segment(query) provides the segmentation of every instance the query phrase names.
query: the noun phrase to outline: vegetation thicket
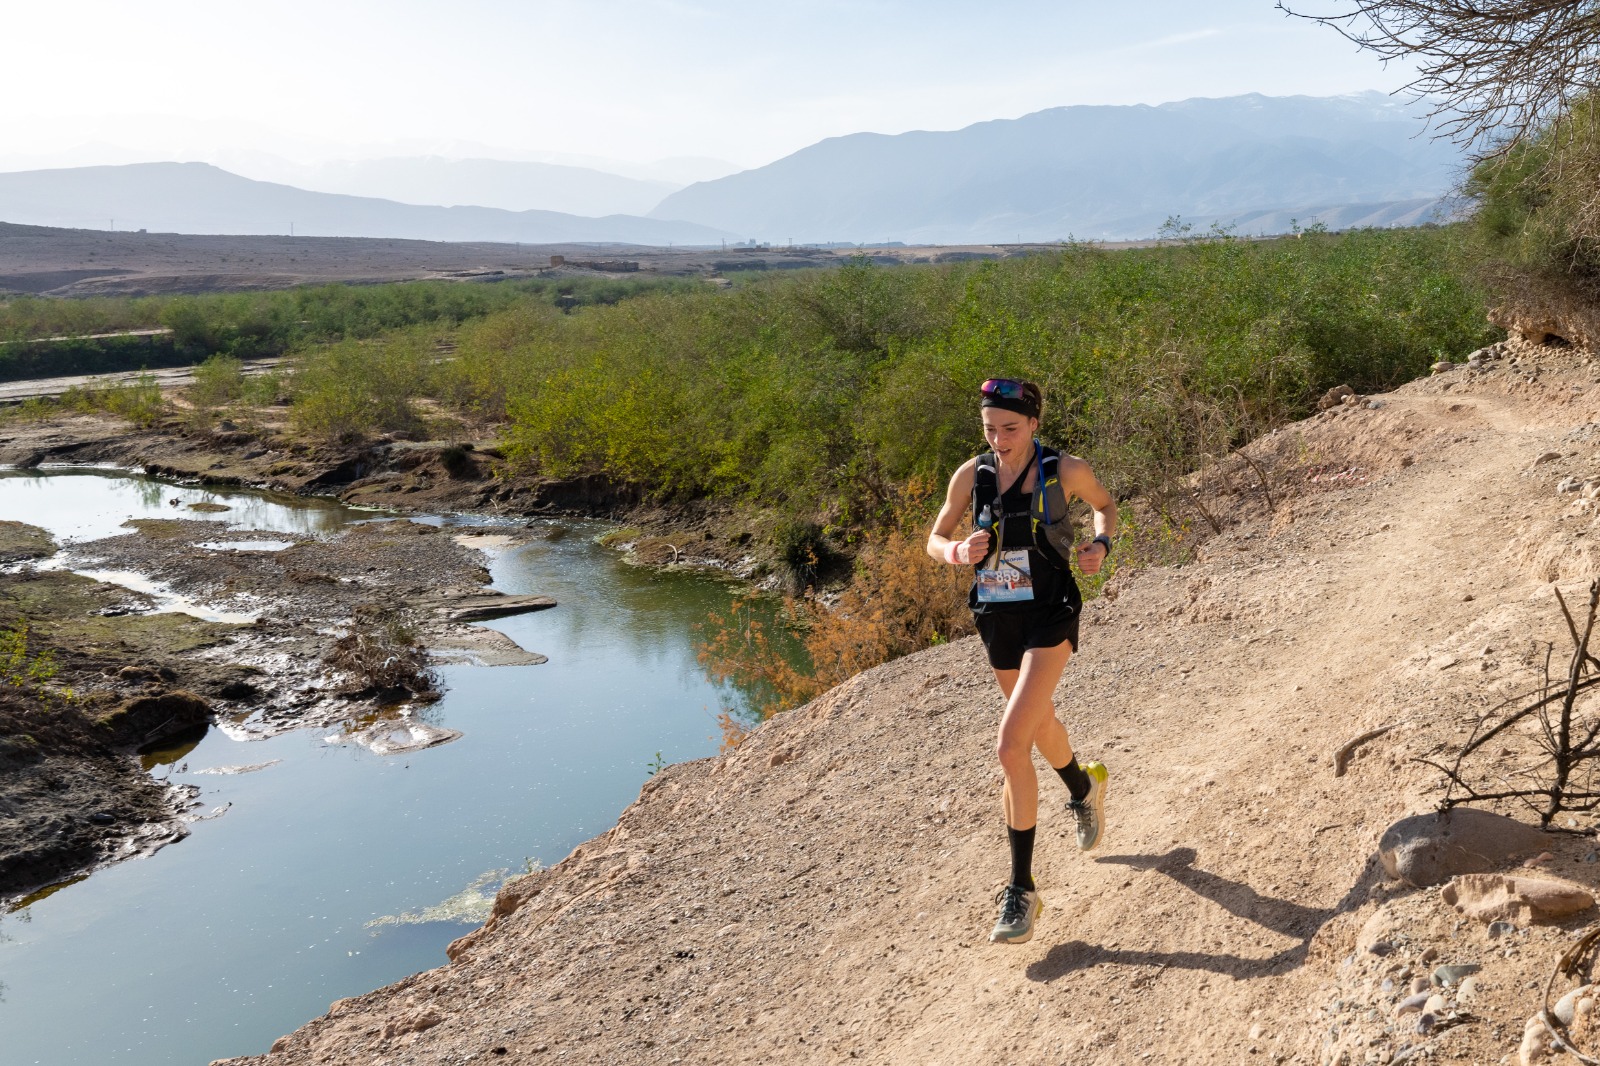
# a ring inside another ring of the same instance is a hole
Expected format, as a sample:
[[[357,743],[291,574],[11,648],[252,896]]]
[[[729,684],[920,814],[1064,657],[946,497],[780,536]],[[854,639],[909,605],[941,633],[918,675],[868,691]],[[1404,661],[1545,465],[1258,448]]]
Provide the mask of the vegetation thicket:
[[[1323,390],[1342,383],[1367,392],[1395,386],[1495,338],[1460,226],[1249,240],[1218,234],[1147,249],[1110,251],[1087,245],[993,262],[883,267],[862,258],[838,269],[752,278],[723,291],[701,286],[631,292],[570,312],[547,292],[530,292],[482,313],[368,315],[356,302],[304,335],[333,341],[301,345],[288,378],[257,384],[228,352],[201,367],[192,400],[205,409],[286,393],[299,432],[337,444],[384,432],[457,435],[463,421],[496,426],[511,467],[551,477],[594,475],[640,487],[653,500],[712,498],[754,516],[798,593],[829,567],[853,558],[854,578],[831,611],[802,598],[787,613],[804,631],[807,667],[789,670],[772,634],[737,611],[707,631],[707,661],[727,678],[767,688],[770,707],[790,705],[867,666],[967,631],[961,575],[922,554],[923,528],[951,470],[983,446],[973,396],[986,376],[1029,377],[1046,391],[1043,437],[1091,460],[1116,497],[1151,501],[1113,557],[1119,564],[1178,553],[1197,508],[1185,495],[1186,475],[1262,432],[1306,413]],[[366,336],[398,316],[405,325]]]
[[[299,346],[378,336],[387,331],[420,324],[455,325],[513,305],[536,304],[566,308],[617,303],[645,291],[685,289],[699,284],[679,279],[602,279],[536,278],[497,283],[419,282],[366,285],[330,284],[267,292],[127,298],[56,299],[23,296],[0,301],[0,380],[190,365],[217,354],[243,359],[280,355]],[[107,334],[146,329],[171,330],[160,338],[127,338]]]
[[[1477,204],[1476,223],[1487,255],[1488,283],[1498,297],[1527,315],[1553,311],[1593,339],[1600,339],[1600,167],[1600,98],[1591,93],[1578,98],[1569,108],[1502,152],[1477,164],[1466,188]]]
[[[1261,433],[1307,412],[1321,392],[1339,383],[1370,391],[1392,387],[1494,339],[1460,226],[1251,241],[1216,235],[1151,249],[1112,252],[1087,245],[998,262],[884,268],[864,259],[831,271],[751,279],[726,291],[655,292],[567,316],[543,302],[519,303],[449,330],[426,326],[305,351],[290,381],[297,423],[305,433],[344,442],[381,431],[427,432],[422,412],[441,405],[461,418],[501,427],[510,464],[551,478],[593,474],[638,486],[655,499],[713,498],[766,515],[768,546],[798,592],[846,555],[854,558],[851,584],[829,611],[804,598],[786,614],[803,632],[803,665],[780,654],[785,635],[757,623],[760,611],[735,610],[705,631],[706,661],[717,674],[768,693],[767,709],[795,704],[869,665],[969,631],[959,573],[934,565],[921,551],[924,524],[950,470],[982,447],[973,398],[977,382],[996,374],[1040,381],[1048,398],[1042,435],[1091,460],[1118,498],[1143,497],[1154,504],[1116,551],[1116,560],[1171,558],[1199,510],[1184,496],[1187,474]]]
[[[977,382],[994,374],[1040,381],[1047,398],[1043,436],[1093,460],[1119,496],[1154,492],[1210,454],[1305,412],[1322,390],[1344,382],[1364,391],[1393,386],[1494,338],[1455,228],[1436,228],[1254,241],[1216,238],[1145,250],[1107,251],[1087,246],[999,262],[907,268],[856,263],[834,271],[759,280],[727,292],[650,295],[565,318],[540,307],[499,311],[458,331],[455,358],[413,372],[413,395],[443,396],[486,421],[507,420],[511,460],[552,476],[597,473],[644,487],[659,498],[710,496],[777,507],[789,517],[822,521],[831,533],[873,526],[898,505],[900,488],[915,479],[938,481],[981,444],[972,399]]]

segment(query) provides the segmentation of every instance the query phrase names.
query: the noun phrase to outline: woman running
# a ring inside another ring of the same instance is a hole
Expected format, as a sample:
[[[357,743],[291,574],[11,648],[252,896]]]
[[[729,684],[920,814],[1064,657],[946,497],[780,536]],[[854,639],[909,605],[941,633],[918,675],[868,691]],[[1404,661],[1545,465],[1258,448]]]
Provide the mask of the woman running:
[[[1107,771],[1099,761],[1080,766],[1052,703],[1053,692],[1077,644],[1082,597],[1067,560],[1073,553],[1083,574],[1097,574],[1109,554],[1117,519],[1117,506],[1084,460],[1042,446],[1036,439],[1042,405],[1040,388],[1030,382],[994,378],[982,384],[980,408],[985,437],[993,452],[967,461],[956,471],[928,541],[928,554],[948,564],[977,566],[969,602],[994,675],[1007,701],[1000,724],[997,752],[1004,776],[1003,801],[1011,852],[1011,873],[990,942],[1013,944],[1027,943],[1043,906],[1031,871],[1039,789],[1031,751],[1036,747],[1068,786],[1080,850],[1092,850],[1102,838]],[[1074,546],[1065,504],[1074,496],[1085,501],[1094,512],[1094,537]],[[963,540],[954,537],[958,523],[970,508],[975,518],[975,530]]]

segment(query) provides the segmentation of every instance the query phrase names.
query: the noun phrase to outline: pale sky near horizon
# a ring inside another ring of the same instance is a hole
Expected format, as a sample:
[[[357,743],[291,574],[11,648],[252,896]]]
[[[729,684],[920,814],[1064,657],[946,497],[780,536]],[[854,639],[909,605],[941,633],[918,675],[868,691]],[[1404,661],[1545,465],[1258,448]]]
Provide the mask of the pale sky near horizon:
[[[165,158],[211,160],[263,152],[305,163],[400,154],[491,155],[519,159],[552,153],[644,162],[674,156],[709,156],[747,167],[764,164],[825,137],[861,131],[948,129],[1062,105],[1147,103],[1246,93],[1327,95],[1398,88],[1407,80],[1325,27],[1286,17],[1268,0],[1136,0],[1111,10],[1098,3],[995,0],[983,5],[942,0],[450,0],[285,0],[252,6],[224,0],[83,0],[70,4],[17,5],[6,16],[13,48],[0,72],[0,94],[17,102],[0,121],[0,169]]]

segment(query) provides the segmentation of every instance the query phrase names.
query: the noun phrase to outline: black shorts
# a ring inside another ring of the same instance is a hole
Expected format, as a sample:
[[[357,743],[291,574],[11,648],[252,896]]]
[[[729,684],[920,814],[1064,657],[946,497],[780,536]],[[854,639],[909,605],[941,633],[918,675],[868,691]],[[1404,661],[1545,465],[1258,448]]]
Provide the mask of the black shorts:
[[[1078,651],[1080,607],[1071,601],[1044,609],[974,612],[974,623],[985,646],[991,668],[998,670],[1020,670],[1025,651],[1035,648],[1056,647],[1064,641],[1070,641],[1073,651]]]

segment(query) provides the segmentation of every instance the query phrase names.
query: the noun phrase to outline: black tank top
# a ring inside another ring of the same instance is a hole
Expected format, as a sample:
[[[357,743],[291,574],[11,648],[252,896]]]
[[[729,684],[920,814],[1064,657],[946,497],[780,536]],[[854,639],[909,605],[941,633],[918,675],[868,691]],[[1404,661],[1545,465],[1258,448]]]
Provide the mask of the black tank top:
[[[1054,608],[1064,603],[1081,604],[1081,595],[1070,569],[1059,567],[1036,547],[1031,519],[1032,488],[1026,486],[1030,476],[1037,476],[1036,471],[1029,470],[1018,476],[1010,487],[1001,492],[1000,509],[1004,517],[1002,550],[1028,549],[1034,593],[1033,600],[1006,602],[978,602],[976,582],[969,593],[969,606],[978,614],[1005,611],[1022,611]]]

